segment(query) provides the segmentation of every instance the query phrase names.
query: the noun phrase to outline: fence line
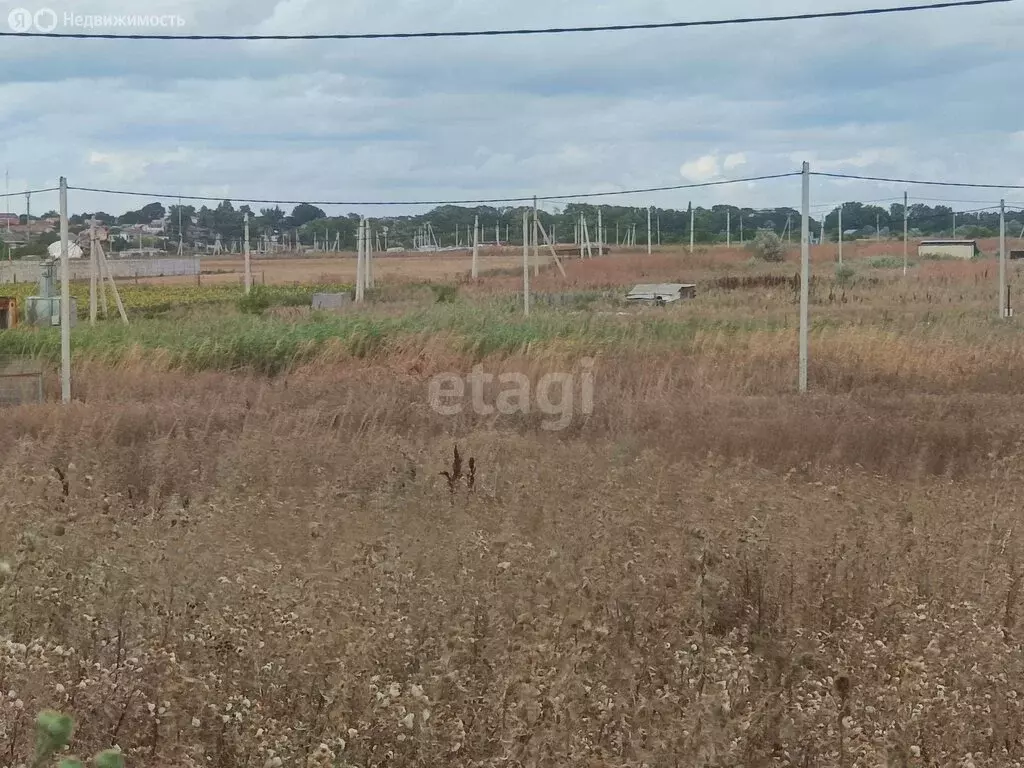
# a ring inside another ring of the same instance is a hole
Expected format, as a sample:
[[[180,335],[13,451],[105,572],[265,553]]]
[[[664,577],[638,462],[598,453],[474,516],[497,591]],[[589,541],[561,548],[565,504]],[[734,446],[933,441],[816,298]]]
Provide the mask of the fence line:
[[[177,276],[194,276],[201,273],[201,262],[199,258],[156,258],[154,259],[112,259],[107,262],[113,276],[118,279],[166,277]],[[7,284],[36,282],[40,280],[42,268],[39,262],[22,261],[18,262],[0,263],[0,284]],[[89,279],[91,275],[91,266],[87,259],[70,261],[69,267],[72,281]]]

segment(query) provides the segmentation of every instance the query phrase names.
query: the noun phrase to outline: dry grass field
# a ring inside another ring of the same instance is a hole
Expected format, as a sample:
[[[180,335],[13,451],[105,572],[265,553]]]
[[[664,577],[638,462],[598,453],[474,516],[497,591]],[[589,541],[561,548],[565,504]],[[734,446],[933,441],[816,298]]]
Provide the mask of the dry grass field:
[[[379,259],[382,288],[370,305],[327,318],[293,306],[243,318],[231,307],[137,322],[130,330],[76,331],[76,403],[6,409],[0,427],[0,767],[27,764],[34,713],[51,707],[76,715],[78,753],[119,745],[132,766],[359,766],[630,766],[958,766],[975,768],[1024,765],[1024,529],[1024,336],[1018,322],[996,319],[995,261],[915,263],[908,278],[881,257],[902,255],[900,244],[847,248],[853,275],[836,275],[829,248],[818,249],[812,290],[811,395],[796,396],[796,263],[757,264],[741,249],[623,254],[569,265],[566,280],[547,267],[535,282],[538,306],[529,321],[516,312],[517,256],[495,258],[478,284],[465,282],[466,261],[420,266],[419,257]],[[560,431],[545,430],[541,413],[440,415],[427,402],[430,377],[442,372],[523,372],[535,386],[549,372],[575,372],[594,359],[594,407]],[[656,279],[699,283],[697,300],[663,308],[626,307],[622,288]],[[268,283],[349,274],[341,261],[267,265]],[[475,476],[448,487],[456,443]],[[461,280],[448,303],[415,283]],[[545,298],[568,290],[578,303],[548,304]],[[31,348],[52,361],[50,337]]]
[[[310,258],[252,258],[252,268],[256,281],[274,284],[354,281],[356,272],[356,253],[341,253],[335,255]],[[387,279],[455,279],[466,272],[470,257],[466,251],[454,254],[443,252],[436,254],[377,254],[375,262],[376,276]],[[238,283],[244,274],[244,259],[240,256],[219,258],[205,258],[202,262],[202,284]],[[479,260],[480,270],[511,268],[521,263],[521,248],[495,249],[481,249]],[[195,277],[159,277],[155,278],[140,278],[140,282],[155,284],[193,284]]]

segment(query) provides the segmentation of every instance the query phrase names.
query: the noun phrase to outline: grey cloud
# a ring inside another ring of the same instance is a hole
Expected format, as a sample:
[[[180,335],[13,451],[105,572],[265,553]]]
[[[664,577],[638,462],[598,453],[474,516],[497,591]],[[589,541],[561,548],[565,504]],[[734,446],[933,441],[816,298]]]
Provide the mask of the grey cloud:
[[[78,184],[299,199],[392,199],[554,194],[683,183],[679,166],[702,157],[744,153],[747,163],[724,173],[743,175],[795,170],[803,156],[828,169],[843,161],[873,175],[933,176],[1016,182],[1012,168],[1024,168],[1024,143],[1013,135],[1021,130],[1010,95],[1024,55],[1015,44],[1022,20],[1001,8],[852,21],[669,32],[485,40],[335,43],[117,43],[21,40],[0,42],[0,136],[13,183],[51,183],[62,173]],[[149,1],[146,10],[180,12],[198,32],[296,32],[470,28],[712,17],[849,7],[848,0],[689,2],[635,0],[625,14],[621,2],[580,0],[467,3],[450,0],[400,0],[386,4],[364,0],[205,0]],[[724,201],[765,206],[799,201],[799,185],[791,180],[724,189],[667,193],[629,202],[684,206]],[[816,179],[815,199],[891,194],[891,189],[875,184],[844,185]],[[90,0],[89,12],[139,12],[138,3]],[[81,207],[119,210],[138,201],[82,196]]]

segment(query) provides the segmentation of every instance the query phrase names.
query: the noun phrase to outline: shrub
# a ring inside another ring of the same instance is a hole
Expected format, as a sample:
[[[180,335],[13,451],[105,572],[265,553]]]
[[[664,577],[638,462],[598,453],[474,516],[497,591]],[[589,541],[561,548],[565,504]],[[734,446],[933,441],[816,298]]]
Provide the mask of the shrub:
[[[846,285],[850,283],[856,274],[855,270],[850,266],[845,264],[837,267],[835,273],[835,278],[838,285]]]
[[[262,315],[271,305],[271,298],[267,289],[265,286],[257,284],[252,286],[250,292],[244,295],[237,300],[237,308],[243,313],[247,314]]]
[[[458,295],[458,286],[453,284],[431,284],[430,287],[434,295],[435,302],[445,304],[454,302]]]
[[[38,715],[36,722],[36,748],[32,763],[32,768],[41,768],[51,762],[70,742],[74,729],[74,721],[70,716],[51,710],[45,710]],[[116,750],[106,750],[94,756],[91,762],[95,768],[124,768],[125,762],[120,752]],[[75,757],[65,757],[59,764],[59,768],[84,768],[84,763]]]
[[[782,240],[776,233],[768,231],[762,231],[757,234],[750,246],[757,258],[767,262],[778,263],[784,261],[785,250]]]

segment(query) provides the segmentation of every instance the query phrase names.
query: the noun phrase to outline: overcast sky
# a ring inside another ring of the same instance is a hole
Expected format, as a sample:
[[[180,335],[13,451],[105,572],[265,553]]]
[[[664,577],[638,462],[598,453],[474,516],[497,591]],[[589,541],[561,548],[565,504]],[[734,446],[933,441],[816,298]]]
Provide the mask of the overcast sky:
[[[0,39],[0,161],[9,169],[11,190],[54,185],[63,174],[71,185],[212,196],[312,200],[409,200],[568,194],[666,185],[796,171],[804,159],[817,171],[1024,185],[1024,99],[1019,76],[1024,66],[1024,1],[1001,5],[853,19],[694,29],[507,38],[336,42],[154,42]],[[14,7],[81,14],[174,14],[185,21],[179,29],[98,30],[209,34],[415,31],[671,21],[896,5],[902,0],[340,0],[0,0],[0,26]],[[755,206],[800,205],[799,178],[721,188],[613,198],[608,202],[679,207],[725,203]],[[900,197],[903,186],[813,180],[813,204]],[[149,201],[72,191],[71,210],[121,212]],[[917,198],[998,201],[1000,192],[910,188]],[[33,211],[57,207],[57,195],[34,197]],[[1024,202],[1023,190],[1005,197]]]

